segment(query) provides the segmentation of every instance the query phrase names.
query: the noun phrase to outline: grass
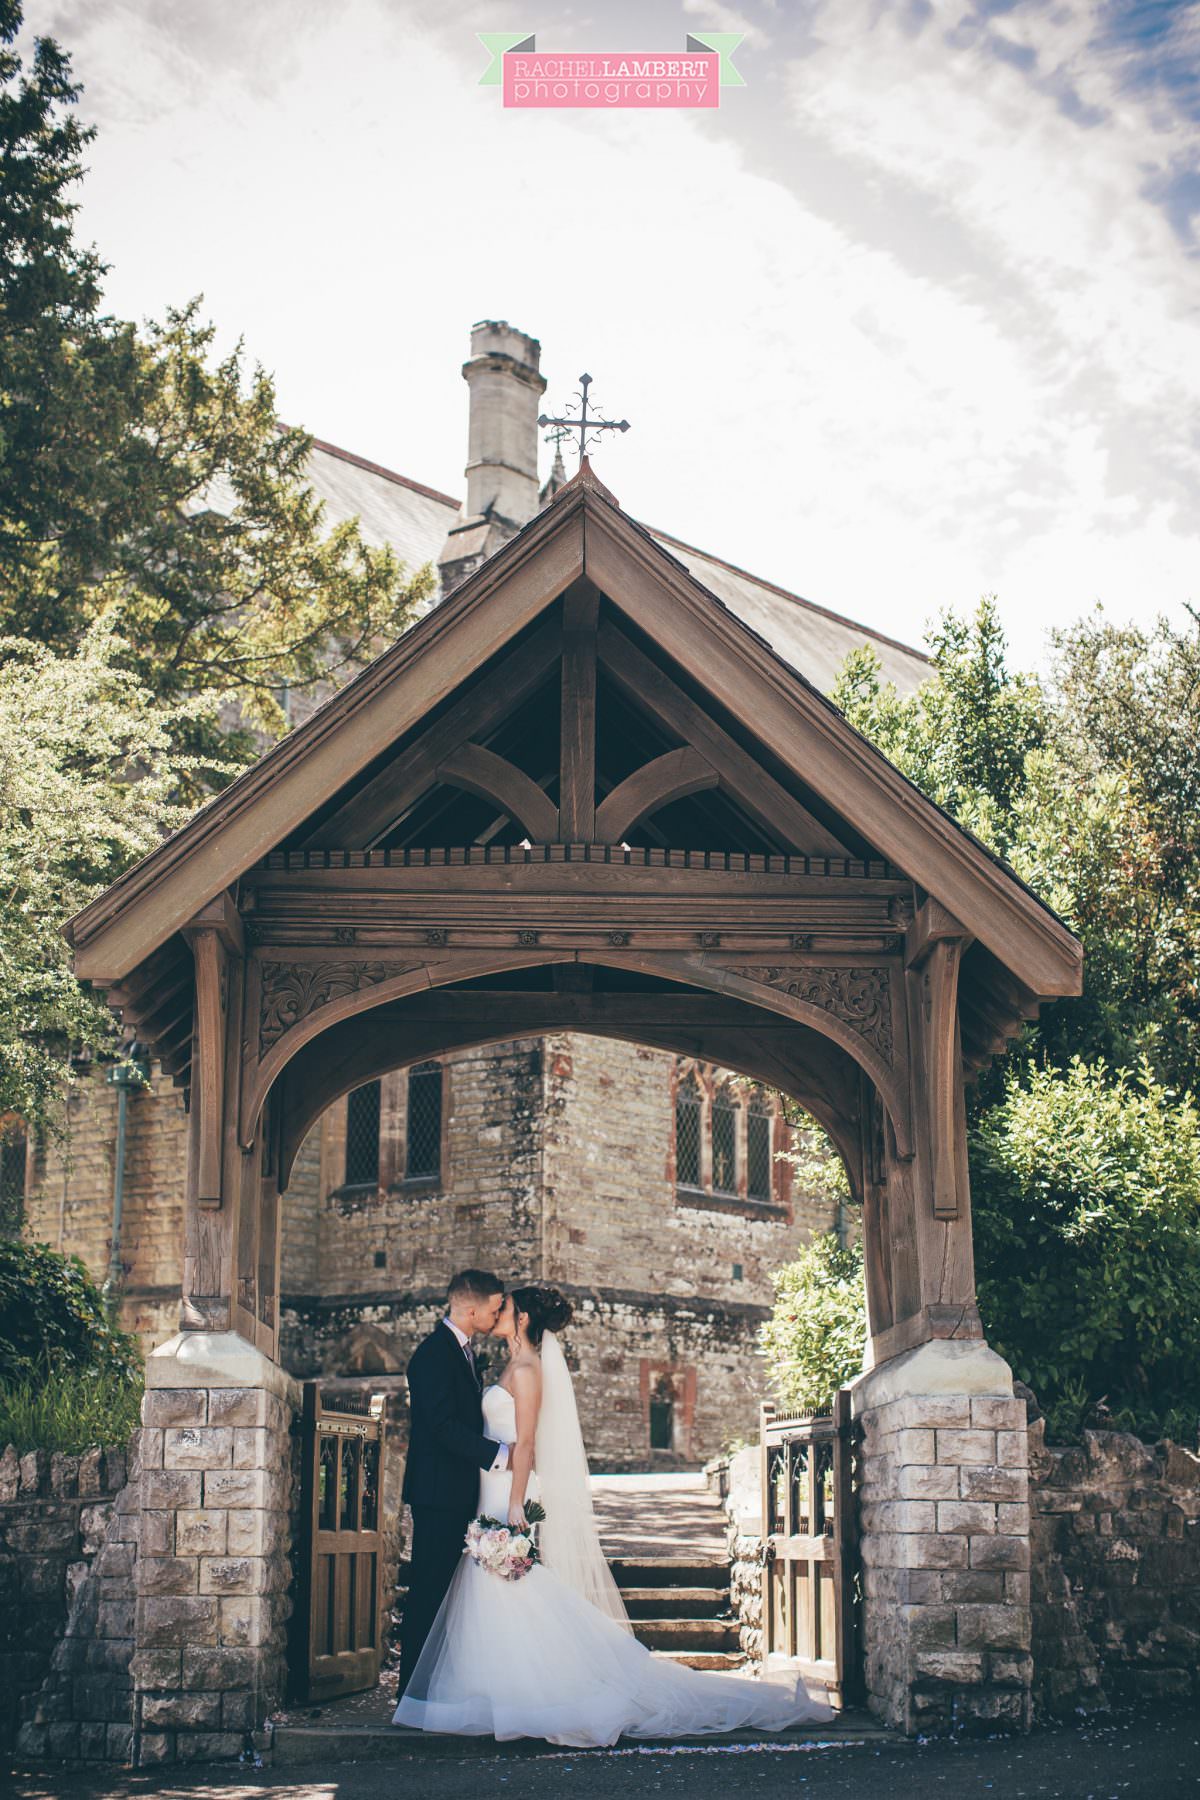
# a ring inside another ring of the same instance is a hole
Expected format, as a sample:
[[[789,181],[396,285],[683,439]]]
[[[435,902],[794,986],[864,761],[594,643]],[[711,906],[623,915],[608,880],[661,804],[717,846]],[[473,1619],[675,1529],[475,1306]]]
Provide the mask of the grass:
[[[140,1370],[134,1378],[109,1372],[49,1367],[34,1374],[0,1383],[0,1449],[11,1442],[20,1455],[36,1448],[73,1454],[95,1447],[124,1446],[140,1420],[140,1405],[144,1383]]]

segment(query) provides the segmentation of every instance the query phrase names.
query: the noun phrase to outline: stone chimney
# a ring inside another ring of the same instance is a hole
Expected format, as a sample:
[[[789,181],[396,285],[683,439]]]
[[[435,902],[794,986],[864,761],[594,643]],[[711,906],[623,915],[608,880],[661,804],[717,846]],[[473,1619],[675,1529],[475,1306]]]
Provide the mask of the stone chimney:
[[[470,391],[466,503],[464,513],[450,532],[438,563],[443,595],[449,592],[534,516],[542,504],[538,486],[538,415],[546,381],[539,371],[540,342],[503,321],[484,320],[472,326],[471,355],[461,371]]]

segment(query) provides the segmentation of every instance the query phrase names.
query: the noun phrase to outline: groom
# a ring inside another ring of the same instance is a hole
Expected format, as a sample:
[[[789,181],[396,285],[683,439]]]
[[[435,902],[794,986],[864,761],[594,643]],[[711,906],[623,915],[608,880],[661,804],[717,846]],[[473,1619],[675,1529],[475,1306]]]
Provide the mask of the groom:
[[[449,1285],[447,1314],[418,1346],[407,1367],[411,1414],[411,1435],[402,1496],[411,1508],[413,1521],[410,1579],[403,1620],[398,1692],[404,1692],[463,1552],[466,1527],[476,1514],[480,1470],[503,1471],[508,1465],[508,1447],[483,1436],[482,1392],[470,1344],[472,1335],[492,1332],[504,1302],[503,1284],[490,1273],[470,1268],[455,1275]]]

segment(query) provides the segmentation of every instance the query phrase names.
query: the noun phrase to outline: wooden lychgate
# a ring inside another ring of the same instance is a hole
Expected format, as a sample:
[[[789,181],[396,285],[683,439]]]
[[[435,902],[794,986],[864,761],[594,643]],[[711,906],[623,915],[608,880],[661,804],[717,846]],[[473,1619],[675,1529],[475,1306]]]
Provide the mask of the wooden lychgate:
[[[383,1396],[341,1396],[327,1400],[316,1382],[304,1386],[301,1510],[296,1627],[293,1637],[292,1685],[299,1699],[325,1700],[373,1687],[378,1678],[382,1649],[381,1577],[382,1573],[381,1492],[384,1445]]]
[[[831,1417],[781,1416],[766,1404],[761,1413],[764,1560],[763,1579],[763,1658],[783,1657],[796,1664],[798,1672],[811,1687],[827,1689],[834,1704],[841,1705],[854,1695],[858,1679],[856,1647],[857,1538],[852,1477],[852,1429],[848,1393],[840,1392]]]

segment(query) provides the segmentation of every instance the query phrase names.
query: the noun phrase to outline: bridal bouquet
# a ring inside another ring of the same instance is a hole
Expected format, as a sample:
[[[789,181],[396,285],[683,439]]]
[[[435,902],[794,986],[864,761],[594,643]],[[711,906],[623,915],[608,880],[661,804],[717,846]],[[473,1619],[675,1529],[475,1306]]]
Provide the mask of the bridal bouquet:
[[[482,1514],[469,1524],[466,1535],[466,1549],[469,1555],[486,1570],[506,1580],[518,1580],[529,1572],[538,1557],[535,1535],[532,1529],[524,1530],[502,1523]],[[536,1501],[526,1502],[525,1512],[530,1528],[545,1519],[545,1511]]]

